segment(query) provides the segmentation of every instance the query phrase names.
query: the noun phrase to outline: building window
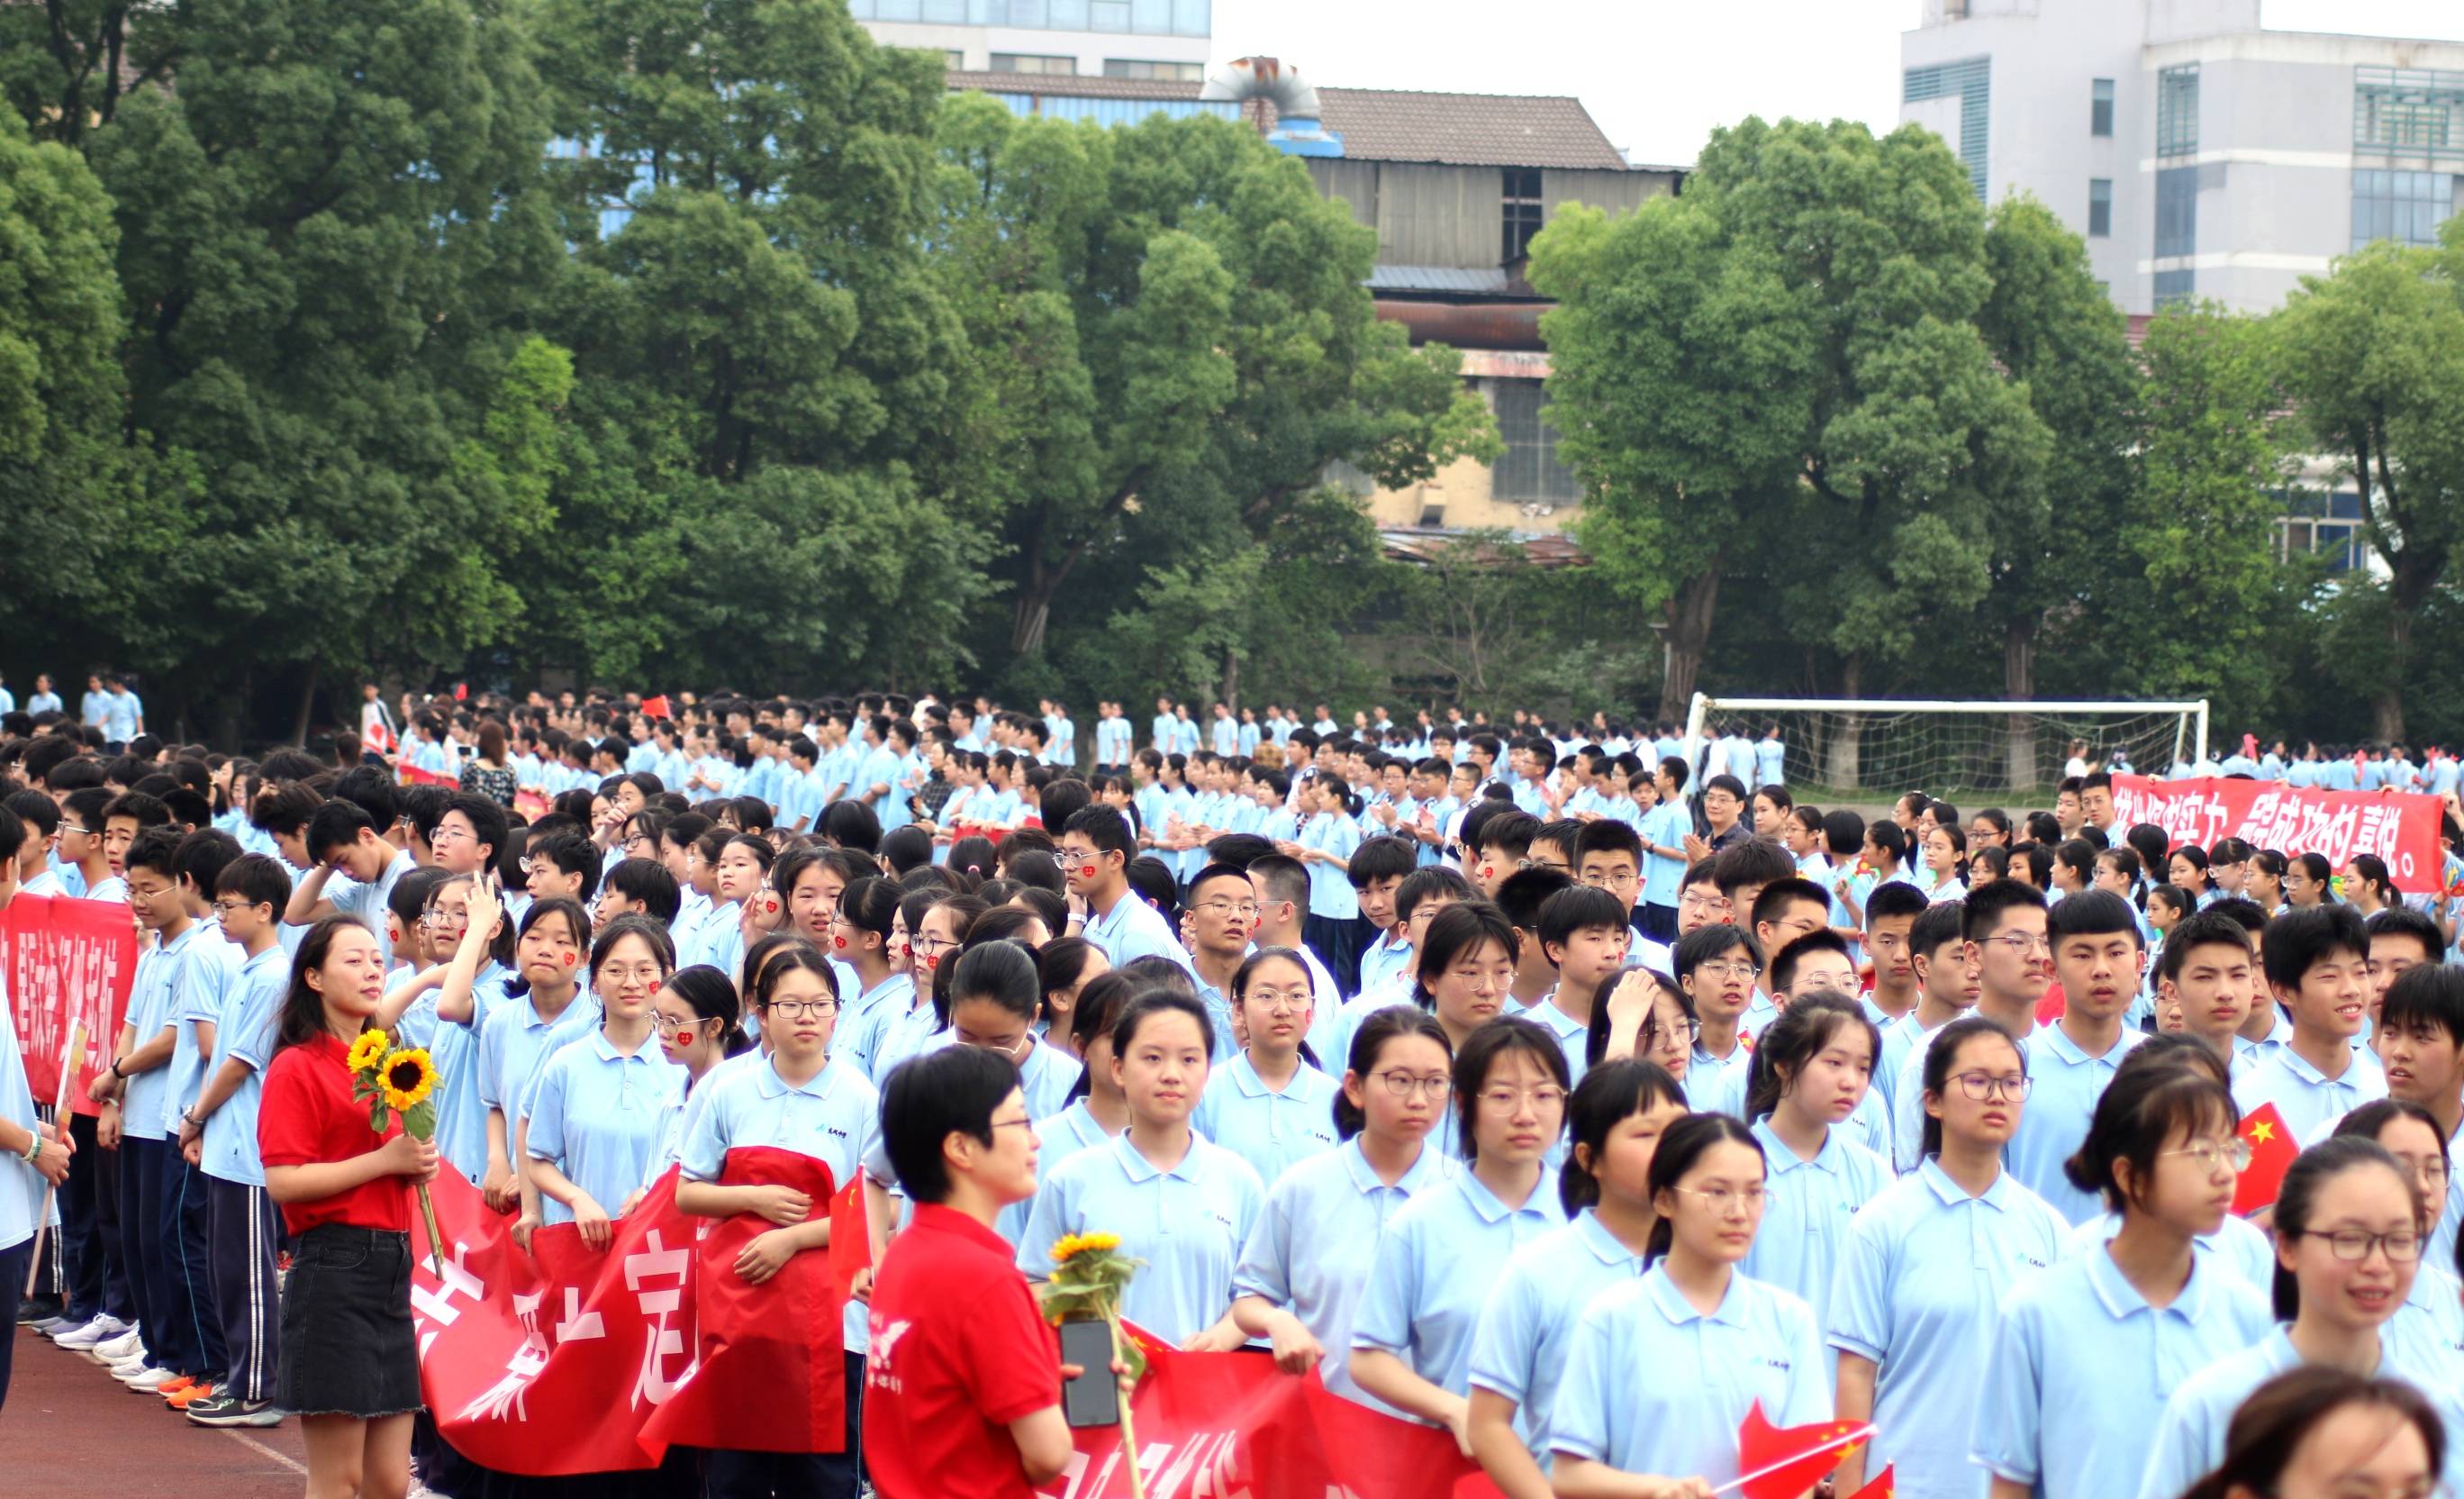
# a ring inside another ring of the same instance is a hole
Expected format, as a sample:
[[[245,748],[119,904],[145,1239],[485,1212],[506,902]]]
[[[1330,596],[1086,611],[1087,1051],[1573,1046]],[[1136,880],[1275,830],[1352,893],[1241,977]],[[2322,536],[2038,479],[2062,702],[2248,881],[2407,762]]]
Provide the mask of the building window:
[[[964,55],[962,51],[953,49],[945,51],[945,69],[949,71],[964,71]]]
[[[2115,80],[2107,78],[2092,79],[2091,134],[2096,137],[2110,138],[2114,133]]]
[[[993,53],[990,57],[991,72],[1026,75],[1073,76],[1076,70],[1074,57],[1067,56]]]
[[[2189,299],[2195,295],[2194,271],[2187,270],[2155,272],[2153,305],[2160,310],[2167,305]]]
[[[2337,573],[2364,568],[2367,555],[2359,493],[2352,490],[2324,495],[2315,491],[2292,489],[2279,492],[2283,508],[2277,521],[2279,559],[2287,562],[2305,553],[2326,557],[2328,569]]]
[[[2195,166],[2161,168],[2156,173],[2154,256],[2162,258],[2195,254],[2199,169]]]
[[[1503,226],[1502,263],[1511,263],[1526,256],[1530,240],[1537,234],[1546,220],[1542,193],[1542,174],[1539,169],[1508,167],[1503,171]]]
[[[1535,380],[1499,379],[1488,382],[1499,431],[1507,450],[1492,470],[1492,498],[1503,503],[1573,504],[1582,496],[1579,481],[1557,458],[1557,432],[1541,415],[1548,404],[1542,382]]]
[[[2156,154],[2160,157],[2191,154],[2198,150],[2199,133],[2200,77],[2197,63],[2160,70],[2158,81]]]
[[[1181,81],[1202,81],[1205,66],[1200,63],[1109,58],[1103,64],[1103,77],[1117,78]]]
[[[2464,72],[2361,67],[2356,69],[2354,143],[2360,147],[2419,155],[2464,157]]]
[[[1955,97],[1961,100],[1961,123],[1956,147],[1963,164],[1968,167],[1973,191],[1982,199],[1988,192],[1987,169],[1990,124],[1990,57],[1977,57],[1903,71],[1903,104]]]
[[[2111,232],[2112,197],[2112,181],[2108,179],[2091,179],[2089,185],[2087,234],[2091,237],[2108,237]]]
[[[2455,211],[2456,176],[2444,172],[2355,169],[2353,186],[2351,247],[2357,251],[2375,240],[2389,239],[2406,245],[2435,246],[2438,226]]]

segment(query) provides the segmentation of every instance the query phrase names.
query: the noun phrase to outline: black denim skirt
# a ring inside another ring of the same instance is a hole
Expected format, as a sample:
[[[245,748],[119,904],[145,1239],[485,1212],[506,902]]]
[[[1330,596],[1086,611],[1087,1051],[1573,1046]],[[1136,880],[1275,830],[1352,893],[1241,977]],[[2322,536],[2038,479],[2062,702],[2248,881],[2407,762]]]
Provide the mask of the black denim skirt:
[[[329,1223],[309,1229],[297,1242],[280,1312],[281,1362],[278,1403],[298,1415],[342,1415],[369,1419],[416,1411],[423,1405],[409,1303],[410,1252],[407,1234]]]

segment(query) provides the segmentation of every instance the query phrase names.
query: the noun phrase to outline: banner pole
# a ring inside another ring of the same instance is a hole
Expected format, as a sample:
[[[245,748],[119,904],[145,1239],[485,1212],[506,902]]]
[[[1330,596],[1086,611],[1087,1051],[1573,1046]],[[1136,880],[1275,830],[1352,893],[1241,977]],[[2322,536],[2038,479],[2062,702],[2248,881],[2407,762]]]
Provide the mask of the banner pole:
[[[72,1021],[70,1034],[63,1052],[53,1119],[54,1129],[59,1129],[69,1108],[70,1095],[81,1059],[83,1021],[81,1016]],[[57,1183],[47,1183],[41,1207],[36,1217],[28,1279],[23,1294],[30,1298],[33,1295],[43,1262],[44,1242],[58,1190]]]
[[[1876,1429],[1870,1422],[1859,1428],[1733,1480],[1712,1490],[1714,1497],[1738,1490],[1748,1484],[1793,1466],[1806,1459],[1833,1449],[1844,1449],[1865,1441]]]

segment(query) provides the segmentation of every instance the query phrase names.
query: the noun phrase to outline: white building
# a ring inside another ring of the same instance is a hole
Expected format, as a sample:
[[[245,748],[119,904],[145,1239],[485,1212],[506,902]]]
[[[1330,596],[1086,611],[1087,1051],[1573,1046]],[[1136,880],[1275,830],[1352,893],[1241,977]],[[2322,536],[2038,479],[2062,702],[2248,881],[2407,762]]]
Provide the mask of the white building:
[[[1919,28],[1903,34],[1903,119],[1931,127],[1954,146],[1988,203],[2025,190],[2085,236],[2095,273],[2124,312],[2139,314],[2193,295],[2254,313],[2275,308],[2305,274],[2325,273],[2334,258],[2376,237],[2434,244],[2436,226],[2458,209],[2464,175],[2464,44],[2261,30],[2259,0],[1926,0]]]
[[[882,44],[941,52],[953,71],[987,72],[1196,81],[1203,77],[1210,46],[1212,0],[849,0],[849,12]]]

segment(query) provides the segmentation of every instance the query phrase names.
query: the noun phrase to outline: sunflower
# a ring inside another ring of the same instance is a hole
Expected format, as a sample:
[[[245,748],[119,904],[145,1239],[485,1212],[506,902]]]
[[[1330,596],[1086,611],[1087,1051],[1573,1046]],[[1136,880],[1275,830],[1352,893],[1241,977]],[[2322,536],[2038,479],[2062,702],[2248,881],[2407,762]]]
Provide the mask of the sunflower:
[[[354,1072],[364,1071],[376,1067],[386,1055],[390,1047],[390,1039],[384,1030],[372,1028],[362,1033],[350,1048],[346,1058],[346,1066]]]
[[[1056,1266],[1065,1264],[1082,1252],[1107,1252],[1117,1249],[1122,1242],[1117,1234],[1096,1233],[1066,1235],[1054,1244],[1049,1256]]]
[[[408,1111],[428,1099],[438,1080],[438,1074],[426,1048],[393,1051],[384,1058],[380,1074],[387,1106],[398,1112]]]

